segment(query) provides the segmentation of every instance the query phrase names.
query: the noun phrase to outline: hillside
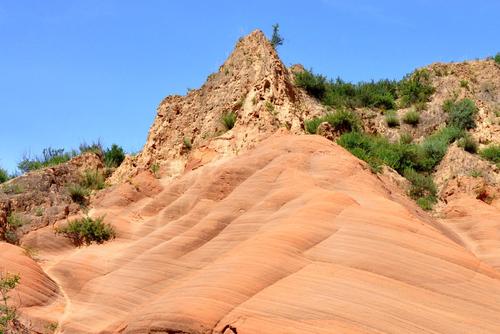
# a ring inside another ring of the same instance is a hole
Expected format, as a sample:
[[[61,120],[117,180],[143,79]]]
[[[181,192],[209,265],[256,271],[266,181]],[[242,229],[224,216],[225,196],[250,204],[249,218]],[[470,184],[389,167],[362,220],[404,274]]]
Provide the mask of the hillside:
[[[494,333],[499,324],[500,276],[492,267],[479,260],[464,248],[458,236],[444,224],[437,223],[424,215],[396,189],[380,181],[364,164],[336,145],[316,136],[278,136],[267,140],[250,152],[222,163],[206,166],[186,174],[166,186],[155,195],[124,206],[116,205],[133,190],[123,186],[111,191],[93,210],[93,215],[105,214],[117,229],[119,238],[113,242],[76,249],[53,234],[51,228],[43,228],[27,238],[23,244],[38,248],[42,267],[50,278],[30,300],[21,293],[25,314],[50,321],[58,321],[65,333],[115,332],[134,333],[156,332],[173,333],[246,333],[279,331],[290,333],[317,332],[331,333],[332,328],[346,332],[420,333],[426,331],[455,334],[458,321],[465,332]],[[25,279],[20,290],[30,297],[34,280],[43,282],[38,264],[19,254],[6,263],[8,270],[20,271]],[[146,176],[135,178],[138,185],[150,182]]]
[[[426,81],[433,89],[423,103],[404,104],[400,87],[412,79],[411,75],[400,83],[382,83],[392,89],[392,97],[381,100],[395,109],[372,105],[332,106],[324,96],[315,95],[296,78],[307,71],[299,65],[287,68],[263,33],[258,30],[239,40],[230,56],[200,89],[191,90],[184,96],[169,96],[161,102],[142,152],[127,158],[106,180],[106,189],[96,188],[78,204],[68,187],[79,180],[89,169],[106,176],[100,156],[89,152],[62,164],[28,173],[4,183],[0,195],[0,226],[3,232],[12,231],[12,217],[23,217],[25,223],[15,228],[16,241],[0,242],[0,271],[19,274],[20,283],[8,301],[18,309],[19,324],[26,333],[179,333],[187,334],[304,333],[497,333],[500,326],[500,166],[483,152],[500,144],[500,67],[492,60],[428,65]],[[463,99],[470,99],[478,109],[468,117],[474,126],[451,130],[450,115]],[[80,234],[93,233],[96,242],[86,242],[64,229],[83,216],[109,225],[89,227]],[[388,125],[388,113],[402,120],[409,111],[419,113],[419,122]],[[466,151],[462,142],[471,137],[478,143],[476,152]],[[421,197],[435,197],[435,205],[422,209]],[[381,88],[375,85],[352,87],[360,91]],[[336,83],[321,83],[330,90]],[[447,100],[452,112],[444,109]]]

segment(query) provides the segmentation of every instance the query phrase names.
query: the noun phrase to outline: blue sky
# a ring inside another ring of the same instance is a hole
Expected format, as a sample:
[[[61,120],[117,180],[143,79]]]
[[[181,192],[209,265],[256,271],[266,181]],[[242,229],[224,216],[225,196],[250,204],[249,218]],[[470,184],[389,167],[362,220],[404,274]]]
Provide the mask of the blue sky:
[[[500,0],[454,1],[443,0],[387,1],[348,1],[342,0],[292,1],[198,1],[58,0],[0,0],[0,165],[12,172],[24,153],[38,154],[44,147],[75,148],[83,141],[101,140],[104,144],[119,143],[129,152],[140,150],[144,143],[158,104],[168,94],[185,94],[187,89],[199,87],[210,73],[216,71],[231,51],[238,38],[259,27],[269,35],[272,23],[279,22],[285,43],[278,51],[286,65],[300,63],[330,77],[340,77],[352,81],[400,77],[417,67],[439,61],[456,61],[487,57],[500,51]]]

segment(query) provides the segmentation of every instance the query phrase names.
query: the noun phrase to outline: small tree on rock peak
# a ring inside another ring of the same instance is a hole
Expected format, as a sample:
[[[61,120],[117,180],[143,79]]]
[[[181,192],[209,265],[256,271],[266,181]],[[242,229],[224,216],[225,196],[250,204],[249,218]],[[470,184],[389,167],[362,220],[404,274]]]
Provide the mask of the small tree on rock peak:
[[[277,46],[283,45],[284,39],[279,33],[279,24],[277,23],[272,26],[273,30],[273,32],[271,40],[271,44],[276,50]]]

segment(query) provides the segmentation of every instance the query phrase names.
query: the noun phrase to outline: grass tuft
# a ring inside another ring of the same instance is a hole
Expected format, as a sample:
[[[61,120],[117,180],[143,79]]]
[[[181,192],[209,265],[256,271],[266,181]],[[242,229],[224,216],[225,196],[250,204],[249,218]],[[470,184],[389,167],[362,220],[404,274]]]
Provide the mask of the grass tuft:
[[[404,116],[403,117],[403,122],[410,125],[415,126],[420,122],[420,113],[414,110],[409,110],[411,111],[406,112]]]
[[[97,169],[93,170],[88,169],[84,171],[82,175],[82,179],[80,183],[80,185],[90,190],[100,190],[105,188],[105,182],[104,177],[101,171]]]
[[[385,114],[385,120],[388,126],[391,127],[396,127],[400,125],[400,123],[399,119],[397,115],[394,111],[387,111]]]
[[[465,136],[458,141],[458,146],[462,148],[467,152],[473,154],[477,153],[478,149],[478,144],[476,140],[469,134],[466,134]]]
[[[237,118],[237,116],[235,112],[227,112],[222,116],[221,121],[227,131],[231,130],[234,126],[236,122]]]
[[[316,117],[313,118],[309,120],[305,120],[304,123],[305,129],[307,133],[311,134],[315,134],[317,133],[317,129],[322,122],[322,118]]]
[[[481,157],[494,163],[499,167],[500,167],[500,145],[498,144],[493,144],[481,150],[479,153]]]
[[[86,203],[87,198],[90,194],[90,193],[89,189],[79,184],[71,184],[67,186],[67,189],[69,193],[72,200],[76,203],[83,205]]]

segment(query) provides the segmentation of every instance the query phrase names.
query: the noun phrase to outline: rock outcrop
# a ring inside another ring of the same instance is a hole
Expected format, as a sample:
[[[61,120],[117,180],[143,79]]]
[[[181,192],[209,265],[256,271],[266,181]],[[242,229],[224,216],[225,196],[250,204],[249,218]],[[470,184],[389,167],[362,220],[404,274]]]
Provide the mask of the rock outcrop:
[[[465,151],[455,143],[449,147],[447,152],[443,159],[437,167],[434,176],[434,180],[438,189],[439,196],[442,202],[440,206],[441,208],[455,198],[465,196],[478,199],[488,203],[500,196],[500,172],[496,165],[482,159],[476,154],[472,154]]]
[[[210,75],[204,85],[199,89],[189,91],[186,96],[168,96],[159,105],[156,118],[151,128],[144,149],[135,157],[128,157],[112,177],[111,181],[116,183],[156,165],[160,168],[160,174],[173,176],[181,174],[187,165],[196,166],[219,158],[233,156],[255,146],[260,141],[282,127],[293,133],[303,133],[303,120],[324,112],[323,106],[293,85],[293,76],[281,61],[272,45],[259,29],[249,35],[239,40],[233,52],[217,72]],[[224,115],[231,112],[236,114],[237,118],[234,128],[228,130],[221,120]]]
[[[69,184],[78,183],[81,178],[81,174],[86,170],[94,170],[104,168],[100,157],[93,153],[86,153],[72,159],[65,163],[33,171],[25,174],[0,185],[0,240],[7,240],[12,243],[17,243],[21,236],[39,228],[53,223],[79,211],[81,207],[72,201],[67,188]],[[19,221],[15,230],[9,227],[7,223],[7,217],[12,214],[16,215]]]
[[[474,101],[479,110],[476,116],[477,127],[471,131],[472,136],[482,144],[496,143],[500,142],[500,66],[490,59],[484,60],[467,61],[459,63],[437,63],[421,68],[429,71],[431,84],[437,89],[420,112],[420,123],[416,126],[401,123],[399,127],[389,127],[382,111],[363,108],[356,111],[363,117],[363,125],[368,132],[381,134],[393,140],[398,139],[401,133],[410,133],[416,139],[427,136],[443,126],[448,116],[441,107],[446,99],[458,99],[468,98]],[[414,107],[395,110],[396,115],[401,119],[405,113]]]

